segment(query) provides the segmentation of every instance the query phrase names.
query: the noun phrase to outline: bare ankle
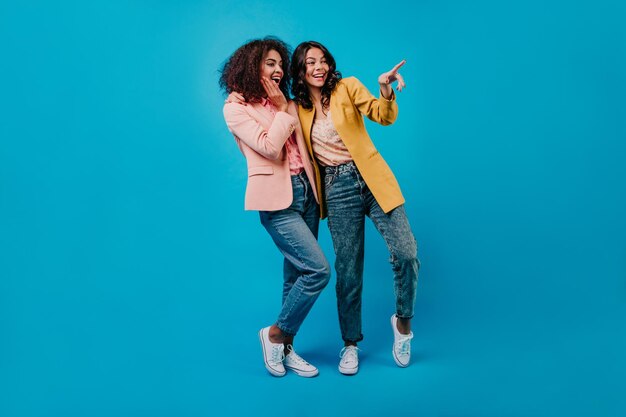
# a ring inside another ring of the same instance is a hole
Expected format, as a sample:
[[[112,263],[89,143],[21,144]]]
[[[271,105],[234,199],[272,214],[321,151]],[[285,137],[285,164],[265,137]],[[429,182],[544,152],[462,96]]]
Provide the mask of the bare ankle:
[[[270,328],[268,336],[269,336],[269,338],[272,343],[284,343],[285,337],[285,335],[282,330],[275,325],[272,325]]]
[[[411,333],[411,319],[399,318],[398,318],[397,322],[397,326],[396,326],[398,330],[401,334],[407,334],[407,335]]]
[[[284,347],[284,351],[285,355],[289,354],[293,349],[294,337],[291,335],[287,336],[286,335],[283,341]]]

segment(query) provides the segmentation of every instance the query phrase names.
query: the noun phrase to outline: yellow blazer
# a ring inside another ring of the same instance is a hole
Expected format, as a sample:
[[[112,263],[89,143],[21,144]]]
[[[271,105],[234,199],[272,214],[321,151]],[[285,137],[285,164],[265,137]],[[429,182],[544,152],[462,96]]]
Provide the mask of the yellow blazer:
[[[353,76],[340,80],[331,96],[330,103],[331,118],[339,135],[352,157],[365,182],[383,211],[387,213],[405,202],[398,183],[390,168],[376,149],[365,128],[363,115],[382,125],[388,125],[393,123],[397,117],[398,109],[394,96],[390,101],[383,97],[375,98],[360,81]],[[322,183],[323,177],[320,173],[319,165],[313,154],[311,143],[311,131],[315,115],[315,108],[308,110],[299,105],[298,114],[307,146],[313,161],[317,185],[318,199],[320,203],[320,213],[322,218],[327,217],[323,193],[324,187]]]

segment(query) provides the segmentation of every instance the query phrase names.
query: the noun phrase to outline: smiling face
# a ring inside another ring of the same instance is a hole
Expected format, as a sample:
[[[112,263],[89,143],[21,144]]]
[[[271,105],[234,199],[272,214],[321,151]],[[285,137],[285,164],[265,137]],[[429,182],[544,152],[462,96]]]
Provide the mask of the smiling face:
[[[305,75],[305,82],[309,88],[320,89],[323,87],[328,75],[329,67],[325,55],[321,49],[313,47],[306,52],[305,59],[306,70]]]
[[[270,50],[263,58],[261,63],[260,74],[260,78],[265,77],[274,81],[278,85],[282,79],[284,74],[282,66],[283,64],[282,59],[279,53],[275,50]]]

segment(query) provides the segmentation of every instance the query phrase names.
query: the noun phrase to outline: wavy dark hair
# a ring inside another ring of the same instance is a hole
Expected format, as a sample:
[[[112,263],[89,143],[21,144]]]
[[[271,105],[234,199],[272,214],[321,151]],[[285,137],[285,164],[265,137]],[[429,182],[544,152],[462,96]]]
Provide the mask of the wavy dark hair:
[[[292,84],[291,90],[294,97],[294,101],[306,109],[312,109],[313,105],[305,79],[306,75],[306,54],[312,48],[317,48],[322,51],[329,67],[328,75],[324,84],[321,90],[322,102],[322,107],[325,109],[329,108],[331,94],[334,90],[342,77],[340,72],[336,70],[336,63],[334,58],[327,48],[318,42],[312,41],[307,41],[299,44],[296,48],[293,54],[290,69]]]
[[[282,62],[283,75],[279,87],[287,99],[289,99],[289,87],[290,83],[289,70],[289,64],[290,48],[286,43],[275,37],[270,36],[262,39],[256,39],[248,42],[237,49],[226,61],[223,65],[220,70],[221,75],[219,81],[220,88],[228,94],[234,91],[243,94],[247,102],[257,102],[267,95],[260,81],[260,69],[263,58],[269,51],[274,50],[281,56]]]

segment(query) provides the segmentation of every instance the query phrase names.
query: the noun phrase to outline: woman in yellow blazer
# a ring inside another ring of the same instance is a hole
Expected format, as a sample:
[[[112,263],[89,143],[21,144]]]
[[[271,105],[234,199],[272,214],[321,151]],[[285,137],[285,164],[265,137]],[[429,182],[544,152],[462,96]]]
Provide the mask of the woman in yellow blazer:
[[[357,342],[363,339],[361,331],[361,306],[364,248],[364,218],[368,215],[385,240],[390,251],[396,299],[396,313],[390,317],[394,338],[392,353],[397,366],[408,366],[410,359],[410,342],[413,336],[410,326],[413,315],[419,265],[416,241],[410,228],[403,204],[404,199],[394,175],[372,142],[364,126],[363,115],[382,125],[389,125],[395,121],[398,111],[391,83],[398,81],[398,92],[404,87],[404,80],[398,72],[404,61],[379,77],[381,97],[376,98],[354,77],[342,79],[331,53],[317,41],[302,42],[293,53],[291,65],[292,88],[306,144],[314,162],[322,218],[327,217],[336,256],[338,312],[342,336],[345,345],[340,354],[339,371],[344,374],[354,374],[359,371]]]

